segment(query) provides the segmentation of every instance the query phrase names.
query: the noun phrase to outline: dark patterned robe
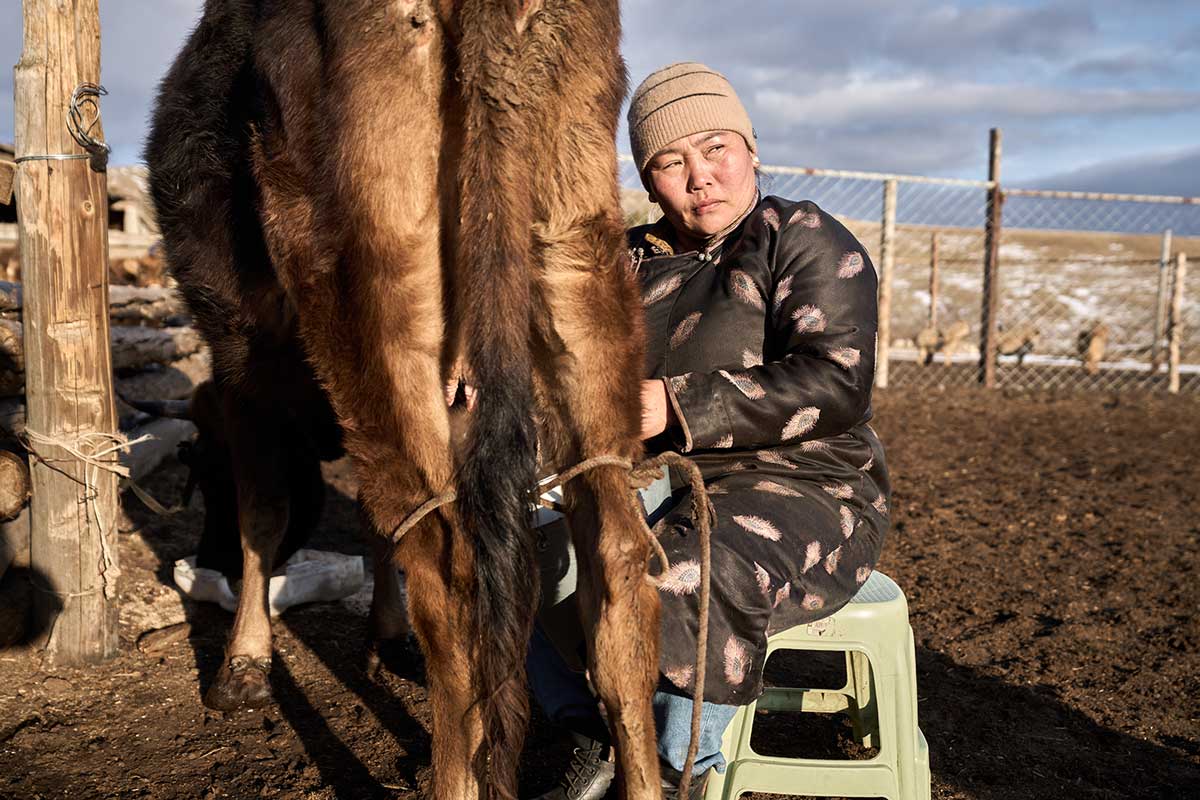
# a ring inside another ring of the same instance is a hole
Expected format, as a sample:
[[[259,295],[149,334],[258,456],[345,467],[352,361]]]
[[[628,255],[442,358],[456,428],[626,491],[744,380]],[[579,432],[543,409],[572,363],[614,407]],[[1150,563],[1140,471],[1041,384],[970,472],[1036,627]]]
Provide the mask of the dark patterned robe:
[[[876,564],[888,527],[889,484],[882,447],[869,425],[877,324],[876,273],[863,247],[843,226],[812,203],[767,197],[711,252],[677,252],[672,229],[665,220],[629,231],[633,262],[642,285],[648,332],[646,376],[662,378],[680,423],[647,444],[651,453],[673,448],[693,458],[702,469],[718,517],[712,540],[712,592],[705,701],[744,705],[760,695],[767,634],[830,615],[850,600]],[[685,489],[676,493],[677,508],[654,526],[673,566],[659,580],[662,614],[660,667],[664,676],[685,695],[693,689],[699,577],[698,541],[687,514],[691,499]]]

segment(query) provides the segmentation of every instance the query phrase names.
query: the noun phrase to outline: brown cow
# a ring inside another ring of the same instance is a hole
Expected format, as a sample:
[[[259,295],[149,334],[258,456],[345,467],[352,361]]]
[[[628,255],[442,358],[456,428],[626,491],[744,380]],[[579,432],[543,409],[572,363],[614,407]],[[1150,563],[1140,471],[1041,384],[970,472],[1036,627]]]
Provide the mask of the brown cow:
[[[277,399],[310,390],[306,358],[337,412],[370,521],[383,534],[397,530],[429,499],[457,487],[457,501],[424,518],[394,550],[407,576],[412,624],[425,652],[434,722],[435,797],[512,797],[528,710],[522,665],[537,593],[528,504],[538,458],[557,467],[602,454],[634,459],[639,453],[640,302],[625,266],[615,172],[615,123],[625,88],[617,0],[208,0],[203,18],[163,84],[147,154],[151,185],[172,271],[212,349],[237,483],[244,558],[243,595],[217,683],[229,697],[246,696],[265,683],[271,644],[265,577],[287,523],[288,508],[278,479],[287,412]],[[657,798],[659,782],[649,701],[657,664],[657,595],[644,577],[649,551],[622,469],[596,469],[568,486],[566,504],[581,562],[579,588],[594,680],[610,716],[627,797]],[[441,388],[462,363],[480,391],[462,449],[455,448]]]

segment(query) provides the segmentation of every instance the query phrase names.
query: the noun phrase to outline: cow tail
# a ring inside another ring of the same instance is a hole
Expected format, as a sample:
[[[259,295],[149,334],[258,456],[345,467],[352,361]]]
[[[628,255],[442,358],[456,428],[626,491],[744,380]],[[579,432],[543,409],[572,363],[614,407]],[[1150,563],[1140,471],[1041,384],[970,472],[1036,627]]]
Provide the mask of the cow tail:
[[[456,278],[459,314],[472,381],[478,389],[478,400],[458,474],[458,504],[475,556],[474,638],[490,798],[515,798],[518,763],[529,715],[524,665],[538,594],[534,533],[531,526],[529,496],[536,479],[536,434],[532,418],[533,394],[530,348],[531,294],[530,259],[532,208],[526,164],[529,156],[515,114],[496,109],[482,91],[474,91],[468,83],[465,97],[467,122],[460,167],[462,198]]]

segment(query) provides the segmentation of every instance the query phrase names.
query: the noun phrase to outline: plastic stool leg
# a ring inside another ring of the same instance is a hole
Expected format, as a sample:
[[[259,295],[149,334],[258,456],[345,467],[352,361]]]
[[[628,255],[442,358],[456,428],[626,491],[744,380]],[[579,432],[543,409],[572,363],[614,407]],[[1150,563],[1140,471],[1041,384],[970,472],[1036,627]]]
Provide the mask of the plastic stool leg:
[[[846,651],[849,668],[849,678],[855,701],[855,713],[851,714],[854,725],[854,736],[863,746],[869,748],[877,745],[879,730],[878,712],[873,691],[870,662],[865,653],[857,650]]]

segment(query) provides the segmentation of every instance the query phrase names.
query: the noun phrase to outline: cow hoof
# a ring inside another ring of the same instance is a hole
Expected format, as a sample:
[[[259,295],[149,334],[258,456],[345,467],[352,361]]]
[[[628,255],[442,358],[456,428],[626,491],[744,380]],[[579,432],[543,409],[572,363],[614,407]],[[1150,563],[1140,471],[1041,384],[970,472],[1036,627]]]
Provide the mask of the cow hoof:
[[[221,711],[233,711],[239,708],[252,708],[264,706],[271,700],[271,690],[269,679],[271,664],[271,657],[232,656],[224,664],[204,697],[204,703],[207,707]]]
[[[413,672],[420,662],[421,654],[418,642],[414,634],[410,633],[400,638],[371,638],[367,645],[365,667],[367,675],[370,679],[377,681],[381,680],[386,670],[398,675],[406,675]]]

